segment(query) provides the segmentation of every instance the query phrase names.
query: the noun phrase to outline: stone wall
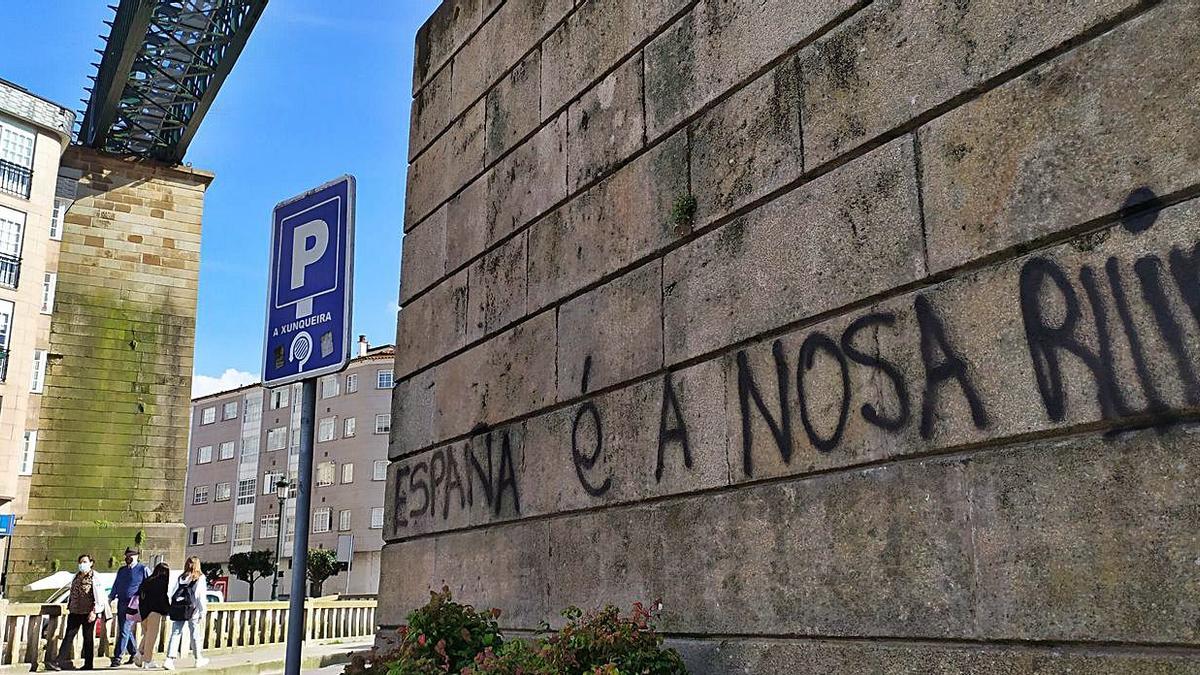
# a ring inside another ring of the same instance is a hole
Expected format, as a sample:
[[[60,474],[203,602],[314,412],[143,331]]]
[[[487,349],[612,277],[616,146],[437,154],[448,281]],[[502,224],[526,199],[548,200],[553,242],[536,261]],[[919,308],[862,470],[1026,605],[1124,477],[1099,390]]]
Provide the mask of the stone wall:
[[[146,560],[159,553],[175,566],[182,564],[186,532],[183,518],[203,194],[213,175],[192,169],[118,159],[72,145],[62,159],[63,167],[81,172],[75,200],[67,212],[60,252],[45,393],[42,397],[35,472],[31,479],[28,507],[13,542],[10,588],[16,589],[58,567],[72,570],[79,553],[91,553],[102,572],[123,561],[122,552],[142,530]]]
[[[1189,74],[1200,70],[1200,4],[1180,1],[980,2],[709,0],[461,0],[445,2],[418,35],[380,616],[386,632],[444,583],[464,602],[504,608],[508,628],[532,629],[565,606],[662,599],[661,627],[677,638],[695,672],[1197,673],[1200,644],[1200,389],[1200,92]]]

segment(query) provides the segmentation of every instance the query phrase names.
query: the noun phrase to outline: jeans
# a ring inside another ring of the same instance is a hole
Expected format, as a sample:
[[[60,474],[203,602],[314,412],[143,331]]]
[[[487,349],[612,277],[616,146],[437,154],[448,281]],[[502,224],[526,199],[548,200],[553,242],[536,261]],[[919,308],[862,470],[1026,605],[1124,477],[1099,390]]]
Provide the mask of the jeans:
[[[76,634],[83,628],[83,650],[82,657],[84,661],[84,669],[90,670],[94,668],[93,663],[95,652],[95,621],[89,621],[89,615],[72,613],[68,615],[66,630],[57,657],[58,663],[66,663],[69,659],[70,654]]]
[[[113,660],[118,662],[124,652],[131,657],[135,655],[137,651],[135,635],[136,622],[130,621],[127,614],[128,602],[119,599],[116,617],[116,627],[117,641],[114,649]]]
[[[191,638],[193,655],[198,661],[202,656],[202,645],[204,637],[203,620],[203,613],[197,612],[192,618],[186,621],[173,621],[167,651],[167,658],[172,659],[179,658],[184,626],[187,625]]]

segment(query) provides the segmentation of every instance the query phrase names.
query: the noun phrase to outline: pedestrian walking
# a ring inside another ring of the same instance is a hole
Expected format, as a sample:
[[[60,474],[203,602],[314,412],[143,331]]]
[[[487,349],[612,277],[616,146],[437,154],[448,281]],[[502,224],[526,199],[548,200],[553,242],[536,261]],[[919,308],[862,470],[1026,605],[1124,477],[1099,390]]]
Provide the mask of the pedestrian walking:
[[[187,559],[184,569],[171,593],[169,616],[172,621],[172,628],[168,646],[168,653],[163,667],[167,670],[175,670],[174,660],[179,657],[184,627],[186,624],[191,638],[196,667],[201,668],[209,662],[201,655],[204,636],[203,620],[206,607],[206,580],[198,557],[192,556]]]
[[[169,599],[170,569],[166,563],[160,562],[155,567],[150,576],[142,583],[137,596],[137,611],[142,623],[142,636],[135,664],[143,668],[155,668],[154,659],[162,622],[168,617],[170,605]]]
[[[120,666],[123,653],[128,655],[127,663],[132,663],[137,653],[137,644],[135,640],[135,627],[136,621],[132,620],[128,610],[130,602],[137,595],[141,585],[151,573],[147,566],[139,562],[140,549],[136,547],[128,547],[125,551],[125,565],[118,569],[108,600],[117,600],[117,606],[115,631],[117,640],[110,666],[115,667]]]
[[[103,590],[98,583],[92,568],[93,561],[90,555],[85,554],[78,557],[78,571],[71,584],[67,605],[68,614],[66,631],[55,660],[46,664],[49,669],[58,671],[71,666],[69,657],[77,633],[83,629],[83,650],[84,670],[94,670],[96,619],[103,620],[109,611]]]

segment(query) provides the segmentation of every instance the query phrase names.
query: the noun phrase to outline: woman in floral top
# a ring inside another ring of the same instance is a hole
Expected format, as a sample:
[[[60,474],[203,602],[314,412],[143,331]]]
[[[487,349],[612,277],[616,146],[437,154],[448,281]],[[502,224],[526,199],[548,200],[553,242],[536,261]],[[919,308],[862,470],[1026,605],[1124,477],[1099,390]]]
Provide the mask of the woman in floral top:
[[[82,656],[84,661],[84,670],[94,670],[95,644],[95,620],[104,618],[108,611],[106,595],[103,589],[96,582],[95,574],[92,568],[93,560],[86,553],[78,558],[78,571],[72,582],[67,605],[68,615],[66,631],[55,661],[46,664],[51,670],[62,670],[65,665],[69,665],[69,657],[76,635],[82,627],[84,647]]]

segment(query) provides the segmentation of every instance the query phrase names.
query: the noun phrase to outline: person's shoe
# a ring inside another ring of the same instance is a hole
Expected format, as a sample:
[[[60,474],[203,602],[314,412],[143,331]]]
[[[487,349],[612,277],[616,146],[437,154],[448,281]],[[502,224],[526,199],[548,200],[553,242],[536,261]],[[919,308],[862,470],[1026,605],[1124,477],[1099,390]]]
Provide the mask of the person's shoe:
[[[175,669],[174,659],[168,658],[163,663],[163,669],[170,671],[176,670]]]
[[[152,661],[144,661],[141,668],[149,670],[157,668],[157,664]]]
[[[125,665],[128,665],[135,664],[138,658],[138,656],[134,655],[130,655],[129,659],[125,662]]]
[[[195,662],[195,668],[202,668],[209,664],[209,659],[202,657],[198,657]]]
[[[110,660],[110,668],[117,668],[121,666],[121,662],[119,657],[115,657]]]
[[[61,665],[56,662],[51,662],[49,661],[44,664],[47,669],[54,671],[62,671],[63,669]]]
[[[140,654],[133,656],[132,662],[136,667],[141,668],[144,663]]]

